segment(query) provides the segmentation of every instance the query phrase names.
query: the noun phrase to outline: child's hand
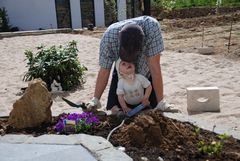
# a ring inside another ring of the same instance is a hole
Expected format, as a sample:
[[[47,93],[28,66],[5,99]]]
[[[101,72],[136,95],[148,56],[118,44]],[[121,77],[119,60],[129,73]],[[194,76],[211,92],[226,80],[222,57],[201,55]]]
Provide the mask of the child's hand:
[[[145,107],[149,105],[150,105],[150,103],[148,99],[149,98],[143,97],[142,102],[141,102]]]
[[[127,107],[122,107],[123,112],[126,113],[130,111],[131,109],[126,106]]]

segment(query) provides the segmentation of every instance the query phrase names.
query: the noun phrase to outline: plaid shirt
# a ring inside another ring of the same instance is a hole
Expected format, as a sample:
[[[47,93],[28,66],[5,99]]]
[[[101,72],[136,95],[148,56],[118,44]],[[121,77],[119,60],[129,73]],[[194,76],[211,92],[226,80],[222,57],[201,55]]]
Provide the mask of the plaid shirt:
[[[114,61],[116,61],[119,57],[119,49],[120,45],[119,38],[119,32],[123,27],[124,25],[128,24],[133,23],[137,24],[142,27],[143,31],[145,35],[144,37],[142,50],[142,54],[139,55],[138,58],[136,66],[137,71],[135,71],[149,78],[150,74],[147,62],[147,57],[150,57],[159,54],[164,50],[163,39],[162,40],[161,30],[159,22],[155,19],[151,17],[147,16],[142,16],[140,17],[134,18],[118,22],[111,25],[108,28],[104,34],[100,44],[99,65],[103,68],[109,69],[111,68]]]

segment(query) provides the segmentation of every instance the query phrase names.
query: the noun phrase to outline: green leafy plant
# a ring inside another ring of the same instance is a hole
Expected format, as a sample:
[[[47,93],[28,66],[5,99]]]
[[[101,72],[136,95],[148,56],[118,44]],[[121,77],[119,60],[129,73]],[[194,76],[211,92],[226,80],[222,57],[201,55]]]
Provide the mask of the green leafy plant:
[[[203,140],[199,141],[197,145],[198,145],[198,149],[201,153],[206,154],[208,154],[210,156],[217,154],[219,154],[221,151],[223,147],[223,143],[224,145],[223,141],[229,139],[230,136],[228,134],[224,133],[225,134],[220,134],[216,136],[220,139],[222,140],[217,142],[215,141],[210,142],[212,143],[207,143],[204,141]]]
[[[54,80],[61,84],[63,90],[69,90],[75,87],[84,83],[84,73],[87,69],[85,66],[81,65],[78,59],[77,54],[78,51],[76,41],[70,41],[64,48],[61,44],[59,47],[53,46],[49,48],[42,46],[37,47],[37,51],[35,55],[31,50],[25,50],[25,55],[28,60],[27,64],[28,70],[24,76],[23,81],[27,81],[31,80],[35,78],[40,78],[47,83],[49,91],[51,86],[51,85]]]
[[[166,0],[162,1],[162,4],[164,8],[168,11],[170,11],[175,8],[175,5],[176,1],[174,0]]]
[[[104,11],[105,15],[105,23],[106,21],[105,25],[108,26],[117,21],[117,16],[116,5],[116,1],[114,0],[104,0],[104,5],[105,13]]]
[[[223,134],[221,134],[217,135],[218,138],[222,140],[226,140],[230,138],[230,135],[229,135],[225,133]]]
[[[223,145],[221,142],[218,142],[212,141],[210,144],[203,141],[199,141],[198,144],[198,149],[201,153],[205,154],[209,154],[207,155],[211,156],[215,154],[219,154],[221,152]]]
[[[163,10],[164,8],[164,10],[171,11],[173,9],[174,9],[176,1],[177,0],[151,0],[151,6],[154,8],[159,10],[159,9]]]
[[[202,130],[198,127],[197,126],[194,130],[194,133],[197,135],[199,135],[201,131]]]
[[[237,7],[235,6],[240,6],[240,1],[238,0],[151,0],[151,7],[157,9],[162,9],[171,11],[173,9],[189,8],[194,7],[215,7],[219,8],[223,6],[232,6]]]

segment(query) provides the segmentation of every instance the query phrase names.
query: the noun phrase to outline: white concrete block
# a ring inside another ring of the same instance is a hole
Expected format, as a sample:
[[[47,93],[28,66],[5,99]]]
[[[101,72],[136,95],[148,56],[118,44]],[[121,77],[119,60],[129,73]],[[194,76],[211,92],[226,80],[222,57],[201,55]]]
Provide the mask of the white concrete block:
[[[210,55],[214,53],[214,48],[212,47],[200,47],[199,49],[198,47],[198,52],[201,54],[206,55]]]
[[[188,112],[219,112],[220,110],[219,91],[218,87],[191,87],[187,88],[187,108]]]

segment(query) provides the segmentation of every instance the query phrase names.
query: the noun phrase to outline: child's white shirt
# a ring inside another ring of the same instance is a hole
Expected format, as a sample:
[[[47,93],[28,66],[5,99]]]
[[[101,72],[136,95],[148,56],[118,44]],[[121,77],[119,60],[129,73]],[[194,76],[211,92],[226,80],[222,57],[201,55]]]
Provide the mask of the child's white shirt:
[[[144,96],[144,89],[148,87],[151,83],[150,82],[147,78],[140,74],[135,74],[135,78],[133,82],[134,83],[130,83],[126,80],[122,78],[119,79],[118,84],[117,91],[117,95],[124,95],[125,102],[131,105],[135,105],[140,104]]]

